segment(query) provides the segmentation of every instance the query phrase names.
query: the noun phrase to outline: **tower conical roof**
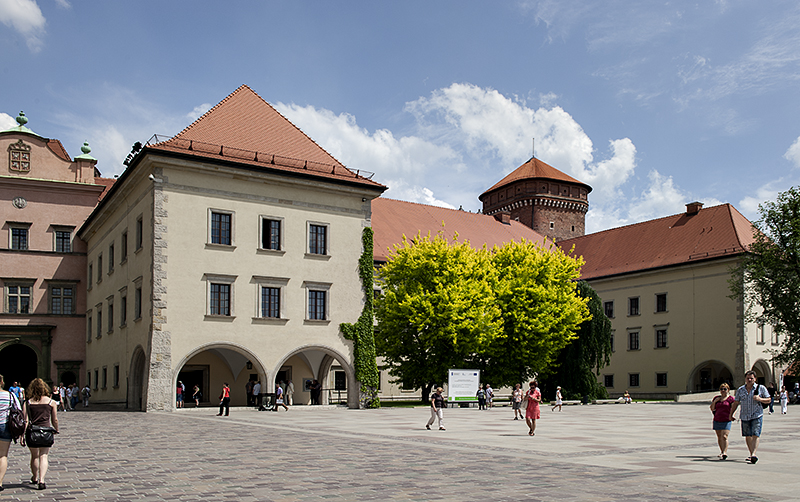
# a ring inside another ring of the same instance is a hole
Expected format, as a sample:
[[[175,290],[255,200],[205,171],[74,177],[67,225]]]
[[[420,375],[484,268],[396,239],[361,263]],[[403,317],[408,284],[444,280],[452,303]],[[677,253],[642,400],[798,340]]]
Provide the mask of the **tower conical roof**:
[[[520,180],[531,179],[545,179],[572,183],[584,186],[589,193],[592,189],[590,186],[570,176],[540,160],[533,157],[520,166],[482,194],[478,199],[482,199],[486,194],[505,186]]]

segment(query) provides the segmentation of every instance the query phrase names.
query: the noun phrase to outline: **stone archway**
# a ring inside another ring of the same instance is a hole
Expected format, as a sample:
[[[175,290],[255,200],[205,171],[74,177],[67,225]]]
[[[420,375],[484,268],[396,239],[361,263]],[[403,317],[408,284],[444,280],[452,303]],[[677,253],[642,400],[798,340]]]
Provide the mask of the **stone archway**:
[[[23,342],[10,342],[0,346],[0,370],[3,375],[5,384],[10,387],[14,382],[18,382],[23,387],[27,387],[32,380],[42,375],[41,366],[41,358],[36,348]]]
[[[756,375],[756,382],[762,385],[767,385],[773,381],[773,377],[770,365],[765,359],[759,359],[753,364],[752,369]]]
[[[344,371],[345,377],[346,405],[351,408],[358,408],[360,387],[356,381],[352,365],[346,357],[331,347],[319,345],[307,345],[296,348],[279,361],[273,378],[270,382],[270,390],[274,389],[279,376],[288,372],[296,390],[293,399],[296,404],[312,404],[312,398],[313,394],[309,388],[309,383],[316,379],[323,386],[319,399],[319,404],[331,404],[335,397],[336,390],[334,384],[335,377],[330,370],[336,365],[338,371]]]
[[[144,396],[146,395],[145,388],[147,380],[147,366],[146,362],[147,358],[141,346],[137,346],[131,359],[131,364],[128,379],[126,408],[136,410],[145,410]]]
[[[690,374],[687,383],[687,393],[716,391],[722,383],[728,383],[733,389],[733,376],[729,367],[723,362],[716,360],[708,360],[697,365]]]
[[[223,383],[228,383],[230,388],[231,406],[246,406],[248,402],[244,387],[251,378],[261,381],[263,385],[267,380],[268,373],[264,365],[255,354],[244,346],[227,342],[217,342],[195,348],[182,358],[176,366],[172,381],[173,389],[172,396],[178,381],[182,381],[185,387],[185,407],[194,407],[192,397],[194,385],[198,385],[202,394],[201,404],[219,404],[216,398],[220,391]],[[172,410],[176,404],[173,399]]]

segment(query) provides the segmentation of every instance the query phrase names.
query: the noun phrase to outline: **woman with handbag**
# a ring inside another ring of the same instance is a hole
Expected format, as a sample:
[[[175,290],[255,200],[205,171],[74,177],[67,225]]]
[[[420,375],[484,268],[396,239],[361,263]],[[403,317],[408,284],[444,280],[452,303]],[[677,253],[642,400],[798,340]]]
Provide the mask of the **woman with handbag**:
[[[31,452],[31,460],[30,465],[32,474],[31,483],[37,484],[40,491],[46,489],[45,478],[48,467],[48,456],[50,448],[54,441],[53,434],[58,434],[57,403],[50,397],[50,390],[45,382],[40,378],[36,378],[29,384],[26,394],[28,398],[24,407],[27,423],[25,441]]]
[[[20,410],[19,402],[13,393],[2,390],[4,384],[2,375],[0,375],[0,491],[4,490],[2,484],[7,469],[8,461],[8,453],[11,442],[13,438],[7,424],[9,413],[13,406]]]

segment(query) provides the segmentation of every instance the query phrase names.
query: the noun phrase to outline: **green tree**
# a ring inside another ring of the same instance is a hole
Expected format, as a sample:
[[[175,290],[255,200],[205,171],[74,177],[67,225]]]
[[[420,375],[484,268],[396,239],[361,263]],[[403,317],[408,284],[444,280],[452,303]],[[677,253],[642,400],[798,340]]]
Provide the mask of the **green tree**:
[[[597,378],[602,368],[609,364],[612,352],[611,338],[612,334],[611,322],[604,313],[600,296],[584,281],[578,281],[577,292],[582,298],[588,299],[588,307],[591,319],[584,321],[578,329],[577,337],[560,352],[556,360],[554,373],[548,376],[543,386],[543,394],[555,396],[556,386],[561,386],[563,395],[568,399],[579,399],[586,395],[591,399],[602,399],[608,396],[606,388],[598,383]]]
[[[552,364],[556,357],[574,338],[579,325],[589,318],[587,299],[577,295],[575,281],[579,276],[582,259],[569,256],[555,246],[546,247],[523,239],[521,243],[511,242],[493,250],[492,263],[496,271],[496,281],[493,288],[502,319],[502,333],[482,348],[478,357],[483,359],[483,380],[497,386],[510,386],[526,380],[535,373],[544,371]]]
[[[443,383],[450,368],[461,367],[483,346],[491,342],[500,332],[500,315],[491,287],[494,282],[494,271],[487,249],[475,250],[467,243],[459,243],[456,236],[451,244],[443,237],[418,236],[411,242],[405,240],[393,250],[389,260],[377,273],[383,291],[377,302],[376,316],[378,323],[375,338],[378,354],[383,356],[390,366],[389,374],[408,388],[422,388],[422,401],[427,401],[432,385]]]
[[[778,334],[785,335],[780,346],[773,354],[773,360],[780,364],[789,364],[800,361],[800,191],[795,186],[779,194],[777,200],[759,206],[760,218],[753,225],[755,240],[733,270],[729,283],[733,298],[744,302],[746,306],[745,320],[772,325]]]

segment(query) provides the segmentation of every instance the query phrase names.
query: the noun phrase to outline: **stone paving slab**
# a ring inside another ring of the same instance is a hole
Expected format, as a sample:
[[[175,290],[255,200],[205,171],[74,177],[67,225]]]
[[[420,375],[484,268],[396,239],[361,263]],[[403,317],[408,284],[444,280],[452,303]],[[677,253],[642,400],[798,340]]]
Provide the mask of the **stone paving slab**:
[[[172,413],[139,413],[100,411],[79,411],[59,415],[62,431],[52,451],[47,491],[35,491],[21,481],[29,478],[27,450],[12,444],[2,500],[154,501],[222,500],[291,502],[340,500],[543,501],[775,501],[800,500],[800,408],[790,408],[789,415],[766,415],[758,465],[744,463],[747,452],[736,423],[731,433],[730,460],[720,462],[707,404],[637,404],[624,406],[573,406],[559,413],[544,407],[535,437],[528,436],[524,422],[514,421],[510,408],[445,410],[446,432],[423,428],[430,414],[427,408],[364,410],[293,408],[288,412],[258,412],[248,409],[232,409],[230,417],[216,417],[214,408],[186,409]]]

